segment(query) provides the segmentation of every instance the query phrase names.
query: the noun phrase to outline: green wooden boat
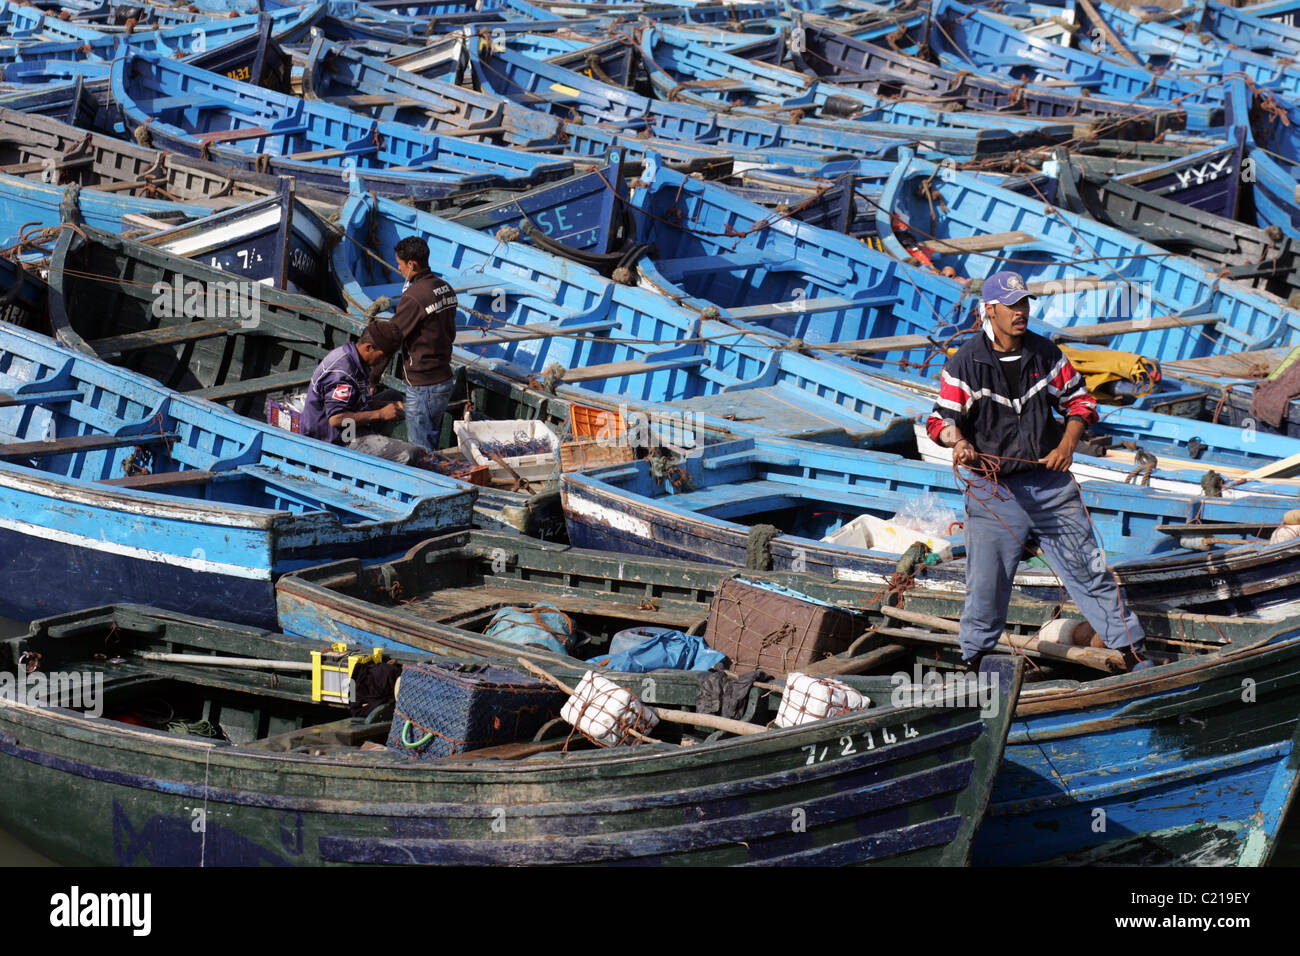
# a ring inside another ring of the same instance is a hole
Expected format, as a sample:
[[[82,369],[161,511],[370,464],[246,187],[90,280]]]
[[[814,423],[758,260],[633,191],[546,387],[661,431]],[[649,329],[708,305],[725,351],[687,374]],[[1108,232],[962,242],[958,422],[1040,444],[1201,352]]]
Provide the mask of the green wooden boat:
[[[892,706],[888,678],[850,678],[881,707],[795,726],[731,738],[664,721],[654,731],[660,742],[602,750],[565,743],[568,729],[553,722],[538,737],[440,760],[411,761],[388,750],[361,749],[364,742],[385,740],[390,726],[382,711],[354,719],[341,706],[311,702],[310,675],[299,669],[316,643],[135,607],[119,605],[34,622],[28,635],[0,642],[0,677],[11,692],[0,697],[0,824],[58,862],[77,864],[233,865],[332,864],[544,865],[619,864],[960,864],[965,862],[999,762],[1020,681],[1020,668],[1007,659],[990,664],[992,714],[982,718],[979,706]],[[102,689],[95,701],[63,699],[63,708],[36,704],[15,683],[24,671],[28,680],[82,674]],[[668,704],[694,701],[693,681],[664,681]],[[751,690],[751,711],[760,722],[770,713],[776,693]]]
[[[178,391],[223,404],[241,414],[265,422],[267,399],[304,389],[324,355],[360,334],[365,322],[317,299],[258,284],[255,299],[247,292],[252,284],[236,282],[223,271],[85,225],[62,231],[50,264],[50,321],[56,338],[71,348],[146,375]],[[557,487],[526,493],[483,487],[475,507],[476,523],[548,538],[564,537],[564,524]],[[237,303],[212,315],[188,307],[192,290],[222,290],[232,285],[241,290]],[[443,447],[453,444],[449,417],[444,424]],[[400,380],[389,374],[385,385],[401,389]],[[163,309],[155,289],[166,290]]]
[[[1230,617],[1139,608],[1151,669],[1111,674],[1118,652],[1061,650],[1038,643],[1017,649],[1031,664],[988,815],[976,841],[976,863],[1093,862],[1262,865],[1268,860],[1300,777],[1300,608],[1290,604],[1262,614]],[[639,623],[702,630],[713,594],[725,579],[739,573],[778,583],[830,603],[860,611],[866,637],[852,654],[818,662],[817,668],[836,673],[903,672],[920,684],[924,671],[947,671],[959,665],[955,628],[964,601],[960,595],[907,590],[894,595],[809,574],[759,572],[577,549],[473,532],[438,537],[415,547],[404,559],[369,569],[349,560],[285,575],[276,585],[281,629],[316,639],[409,646],[449,655],[495,655],[507,648],[480,633],[498,607],[545,600],[571,613],[592,639],[583,656],[599,657],[610,633]],[[1058,615],[1079,617],[1071,605],[1015,599],[1006,628],[1017,644],[1032,638]],[[557,673],[571,673],[583,663],[531,646],[523,652]],[[656,692],[669,685],[656,678]]]

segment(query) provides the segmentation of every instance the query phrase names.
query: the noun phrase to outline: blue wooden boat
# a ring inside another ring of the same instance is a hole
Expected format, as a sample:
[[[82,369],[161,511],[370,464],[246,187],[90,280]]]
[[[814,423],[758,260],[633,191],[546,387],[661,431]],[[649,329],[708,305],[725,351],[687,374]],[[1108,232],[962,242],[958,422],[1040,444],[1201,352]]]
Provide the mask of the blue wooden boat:
[[[1222,76],[1243,76],[1260,85],[1274,86],[1291,96],[1300,90],[1300,78],[1273,57],[1255,54],[1246,49],[1222,41],[1204,32],[1190,32],[1156,20],[1143,19],[1130,12],[1099,1],[1093,8],[1131,53],[1143,60],[1148,67],[1161,70],[1176,69],[1184,76],[1212,81]],[[1093,22],[1085,12],[1084,24]]]
[[[1241,80],[1229,81],[1228,128],[1230,138],[1244,143],[1243,177],[1248,195],[1244,200],[1243,217],[1263,228],[1276,227],[1292,238],[1300,238],[1300,179],[1294,171],[1294,163],[1300,154],[1300,141],[1287,125],[1300,115],[1289,100],[1267,96],[1268,110],[1254,108],[1263,101]]]
[[[354,194],[342,210],[341,223],[349,240],[336,245],[332,264],[346,304],[357,313],[382,314],[402,289],[393,268],[364,252],[367,247],[389,250],[400,236],[419,235],[430,245],[431,260],[460,295],[456,352],[462,362],[532,383],[535,389],[569,396],[571,400],[645,416],[646,420],[672,418],[678,442],[694,442],[698,431],[818,436],[839,433],[853,443],[885,446],[910,439],[910,421],[927,402],[834,358],[815,358],[755,341],[754,336],[675,305],[649,291],[609,281],[592,270],[560,260],[521,243],[504,241],[376,196]]]
[[[476,78],[485,89],[537,108],[544,103],[553,114],[565,118],[576,116],[588,124],[611,123],[633,134],[647,129],[655,137],[721,147],[748,161],[815,169],[838,156],[851,155],[867,158],[884,158],[897,148],[897,141],[802,123],[778,123],[758,117],[738,116],[686,104],[657,101],[602,83],[551,63],[534,60],[510,50],[477,51],[471,44],[470,55]]]
[[[430,131],[455,130],[461,135],[530,147],[560,143],[560,125],[557,119],[519,106],[508,100],[412,72],[428,61],[412,62],[421,52],[398,58],[390,63],[360,53],[321,37],[315,39],[307,56],[301,79],[303,98],[344,107],[367,114],[379,121],[400,123]]]
[[[1014,108],[1044,119],[1078,122],[1097,135],[1136,140],[1150,139],[1167,130],[1180,130],[1186,126],[1186,113],[1175,108],[1162,109],[1124,101],[1068,94],[1036,86],[1025,86],[963,71],[948,70],[921,59],[823,27],[796,24],[793,28],[801,37],[800,49],[791,53],[791,61],[810,76],[823,77],[839,85],[865,88],[881,96],[922,95],[939,107],[958,103],[968,110],[995,111],[998,118]]]
[[[510,235],[505,230],[519,230],[521,240],[525,238],[544,250],[585,263],[603,272],[611,272],[621,264],[626,253],[625,207],[627,192],[621,152],[612,149],[603,167],[496,202],[476,207],[447,217],[463,226],[495,235]]]
[[[1072,90],[1093,92],[1105,98],[1166,105],[1175,100],[1187,112],[1189,129],[1208,129],[1221,124],[1224,92],[1220,85],[1161,74],[1032,37],[983,11],[953,0],[934,0],[928,42],[944,67],[959,70],[963,69]]]
[[[320,645],[213,621],[122,605],[44,621],[3,645],[7,686],[16,681],[15,661],[33,652],[55,673],[87,673],[103,680],[104,712],[44,707],[22,698],[0,701],[0,821],[55,860],[72,864],[186,866],[370,864],[437,865],[962,865],[986,805],[1020,687],[1021,664],[1009,659],[990,662],[983,693],[952,707],[892,706],[890,677],[847,677],[875,706],[841,716],[734,737],[663,719],[652,743],[598,750],[556,721],[542,734],[440,759],[413,759],[362,743],[384,741],[395,718],[388,708],[350,719],[346,704],[313,701],[310,653]],[[175,732],[131,714],[162,699],[182,722],[208,721],[219,737]],[[661,707],[694,709],[695,677],[664,674]],[[753,717],[768,720],[781,695],[764,691]],[[206,802],[210,814],[201,834],[191,828],[194,802]],[[394,654],[401,664],[456,661],[424,654]],[[115,660],[98,661],[85,649],[103,646]],[[194,772],[208,767],[210,785]]]
[[[337,302],[337,293],[328,272],[328,245],[332,235],[324,219],[306,204],[296,199],[293,180],[282,176],[279,193],[140,237],[140,242],[173,254],[197,260],[227,273],[281,289]]]
[[[565,121],[556,116],[531,109],[504,97],[475,91],[423,75],[425,69],[440,73],[441,53],[424,50],[384,62],[320,38],[313,44],[302,78],[304,96],[347,106],[381,120],[391,119],[428,129],[454,123],[448,134],[507,143],[528,150],[558,149],[571,156],[600,160],[613,148],[635,160],[653,150],[676,164],[705,169],[729,166],[735,161],[768,162],[776,158],[813,167],[833,155],[798,149],[777,151],[738,148],[726,143],[706,146],[641,135],[639,130]]]
[[[1212,270],[1276,294],[1285,300],[1300,289],[1300,275],[1296,241],[1281,234],[1281,230],[1267,230],[1173,201],[1103,173],[1092,172],[1080,164],[1075,164],[1064,149],[1053,153],[1058,189],[1052,202],[1193,259]]]
[[[747,203],[719,187],[646,163],[630,202],[640,212],[636,238],[656,248],[656,256],[638,263],[643,282],[705,316],[712,310],[735,331],[728,341],[748,349],[774,349],[813,356],[848,356],[869,371],[932,398],[942,346],[968,331],[965,312],[969,303],[958,283],[898,262],[846,236],[820,230]],[[1253,447],[1254,435],[1138,410],[1110,409],[1105,430],[1118,441],[1136,441],[1163,458],[1189,458],[1188,447],[1201,447],[1224,465],[1248,470],[1300,450],[1270,441]],[[1204,392],[1166,382],[1155,392],[1138,399],[1143,408],[1194,414],[1202,408]],[[745,416],[760,422],[781,410],[750,403]],[[700,399],[681,405],[697,414],[718,401]],[[736,418],[735,402],[724,417]],[[1058,327],[1043,324],[1045,332],[1059,331]]]
[[[640,31],[641,52],[651,80],[660,98],[688,102],[714,108],[793,108],[845,130],[861,129],[874,135],[916,140],[926,153],[963,159],[1065,140],[1073,134],[1070,126],[1014,116],[986,117],[979,113],[942,113],[922,104],[890,102],[864,90],[821,82],[779,67],[749,61],[739,55],[709,48],[694,41],[688,32],[668,27],[657,27]]]
[[[900,562],[900,554],[826,539],[863,514],[889,519],[916,494],[932,493],[961,520],[963,493],[951,466],[918,462],[883,453],[807,442],[747,439],[706,445],[683,458],[671,459],[668,476],[657,476],[648,460],[562,477],[560,492],[573,546],[746,567],[752,555],[761,553],[775,570],[801,570],[878,589],[887,587]],[[1257,523],[1267,530],[1279,524],[1293,499],[1267,496],[1227,499],[1163,493],[1123,484],[1084,482],[1080,488],[1108,558],[1128,601],[1228,611],[1252,610],[1292,602],[1300,593],[1282,568],[1300,567],[1300,545],[1253,542],[1209,551],[1182,550],[1158,529],[1184,526],[1189,521]],[[957,593],[965,590],[962,538],[955,533],[948,536],[955,558],[917,571],[918,586]],[[1048,567],[1022,564],[1013,582],[1016,592],[1043,600],[1061,600],[1060,582]],[[779,532],[756,552],[755,526],[775,525]]]
[[[101,106],[101,98],[107,98],[109,92],[105,81],[95,80],[89,82],[74,69],[70,74],[66,83],[57,82],[38,86],[34,89],[0,94],[0,108],[49,117],[68,124],[81,126],[87,129],[102,129],[111,124],[110,113]]]
[[[48,287],[42,279],[21,263],[4,257],[0,262],[0,321],[41,332],[49,332],[47,311]]]
[[[1075,158],[1087,171],[1114,175],[1116,180],[1192,208],[1230,219],[1237,219],[1242,190],[1245,134],[1230,130],[1227,139],[1198,149],[1183,150],[1181,155],[1154,162],[1139,160],[1130,162],[1110,156],[1075,152]]]
[[[432,197],[469,183],[534,183],[562,177],[573,169],[567,161],[427,133],[397,124],[377,122],[342,108],[278,94],[150,54],[129,53],[113,62],[112,89],[127,126],[160,146],[189,155],[212,156],[237,167],[296,176],[300,181],[326,188],[345,190],[354,174],[365,174],[372,188],[393,194]]]
[[[0,606],[5,617],[28,618],[125,597],[171,608],[216,614],[249,624],[273,621],[273,576],[333,555],[361,553],[376,558],[397,554],[423,535],[468,525],[474,493],[463,485],[244,420],[208,402],[169,391],[146,378],[72,352],[34,332],[0,327],[0,387],[6,392],[0,418],[0,507],[6,587]]]
[[[1155,669],[1109,677],[1041,657],[1027,676],[988,816],[976,840],[977,862],[993,863],[1045,861],[1264,865],[1269,859],[1297,773],[1294,756],[1297,677],[1297,620],[1270,616],[1228,617],[1138,609]],[[680,628],[706,618],[711,597],[735,570],[682,561],[566,549],[468,532],[427,542],[384,572],[341,562],[284,576],[276,584],[283,629],[322,642],[344,641],[369,646],[410,646],[453,656],[503,653],[502,646],[476,631],[495,605],[524,593],[582,616],[584,632],[596,635],[586,652],[599,660],[605,646],[599,610],[644,615],[642,622]],[[963,597],[911,589],[902,610],[882,609],[858,586],[794,572],[745,572],[746,579],[775,583],[834,605],[861,611],[864,625],[879,629],[857,654],[829,659],[828,668],[903,675],[902,685],[914,683],[918,661],[942,678],[957,661],[950,625],[961,612]],[[1007,631],[1030,636],[1058,613],[1075,616],[1069,606],[1012,599]],[[1269,672],[1279,690],[1258,702],[1241,699],[1241,681],[1250,668]],[[554,673],[589,665],[536,647],[522,651]],[[655,604],[654,612],[619,608],[632,600],[620,582],[628,578]],[[507,571],[492,574],[489,555],[506,554]],[[655,681],[675,690],[674,672],[657,671]],[[1097,805],[1107,812],[1106,830],[1093,829]],[[392,599],[391,581],[400,581],[405,601]],[[1261,706],[1275,707],[1273,721],[1256,713]],[[564,580],[553,577],[555,563],[564,562]],[[1044,759],[1069,772],[1049,773]],[[1217,754],[1203,753],[1213,739]]]
[[[326,353],[356,337],[365,324],[317,299],[259,286],[254,315],[194,316],[189,309],[175,306],[176,289],[229,288],[230,276],[210,267],[160,251],[152,247],[82,226],[79,232],[64,232],[51,260],[50,326],[59,340],[72,349],[146,375],[172,389],[221,404],[258,422],[266,421],[272,398],[286,402],[302,390]],[[564,525],[553,481],[533,481],[526,490],[481,486],[474,507],[474,521],[479,527],[503,528],[547,539],[563,537]],[[402,383],[395,373],[385,376],[385,387],[401,389]],[[171,290],[162,308],[154,289]],[[404,425],[395,427],[393,437],[404,438]]]
[[[1004,249],[1032,287],[1046,293],[1041,320],[1056,327],[1058,337],[1083,342],[1107,341],[1110,347],[1166,361],[1300,343],[1300,320],[1279,298],[1208,273],[1191,261],[1164,252],[1121,231],[1006,190],[984,180],[906,156],[899,163],[884,192],[876,218],[885,248],[899,259],[910,256],[896,224],[901,223],[940,253],[937,263],[953,266],[962,276],[983,277],[1002,267],[997,253]],[[962,240],[975,241],[988,234],[997,250],[962,248]],[[942,253],[944,239],[957,240],[957,254]],[[1098,289],[1128,290],[1124,295],[1098,294]],[[925,196],[914,192],[923,180],[927,183]],[[1013,241],[996,243],[1013,232]]]
[[[249,171],[237,172],[213,162],[167,154],[44,117],[0,108],[0,173],[61,185],[75,183],[120,195],[162,196],[208,208],[220,209],[275,195],[279,188],[278,178]],[[323,207],[333,202],[334,195],[298,185],[297,196]]]
[[[1235,8],[1213,0],[1205,0],[1199,6],[1199,26],[1210,31],[1222,40],[1255,53],[1278,57],[1294,57],[1300,54],[1300,28],[1255,14],[1256,7]]]
[[[60,186],[53,183],[0,174],[0,244],[11,247],[23,238],[36,239],[39,247],[43,239],[38,233],[58,226],[65,205],[83,220],[98,228],[119,233],[132,227],[133,220],[140,216],[137,227],[145,222],[180,222],[210,213],[213,208],[194,203],[126,196],[94,189],[83,189],[75,184]]]

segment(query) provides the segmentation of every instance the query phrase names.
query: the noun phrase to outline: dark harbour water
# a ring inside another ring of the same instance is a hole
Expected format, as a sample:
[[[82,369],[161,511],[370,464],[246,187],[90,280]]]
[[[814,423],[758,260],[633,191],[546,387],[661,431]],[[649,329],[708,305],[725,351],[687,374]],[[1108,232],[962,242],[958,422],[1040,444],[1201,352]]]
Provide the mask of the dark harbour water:
[[[0,826],[0,866],[16,867],[23,866],[52,866],[56,865],[36,851],[28,847]],[[1300,867],[1300,807],[1289,815],[1283,829],[1279,845],[1274,855],[1273,866]],[[26,624],[0,618],[0,637],[7,637],[26,632]]]

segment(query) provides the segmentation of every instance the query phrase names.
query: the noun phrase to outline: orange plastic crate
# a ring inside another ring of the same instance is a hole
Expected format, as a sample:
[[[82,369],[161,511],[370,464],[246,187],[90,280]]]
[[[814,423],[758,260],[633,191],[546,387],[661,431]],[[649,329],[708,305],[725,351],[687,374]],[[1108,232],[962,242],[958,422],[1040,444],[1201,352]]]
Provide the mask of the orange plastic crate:
[[[588,439],[607,438],[623,434],[626,430],[626,423],[619,412],[594,408],[577,404],[570,404],[570,419],[572,427],[572,437],[576,439]]]

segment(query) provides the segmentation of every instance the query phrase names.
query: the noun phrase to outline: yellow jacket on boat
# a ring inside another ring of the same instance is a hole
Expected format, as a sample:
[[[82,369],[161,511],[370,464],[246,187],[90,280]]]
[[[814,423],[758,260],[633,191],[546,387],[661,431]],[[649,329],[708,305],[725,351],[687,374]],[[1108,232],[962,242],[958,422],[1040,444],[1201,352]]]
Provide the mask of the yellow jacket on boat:
[[[1114,401],[1114,399],[1099,390],[1108,383],[1121,380],[1132,382],[1141,389],[1140,394],[1146,394],[1159,382],[1161,375],[1158,363],[1154,360],[1132,353],[1107,349],[1087,348],[1060,344],[1061,349],[1075,369],[1084,377],[1088,390],[1101,400]]]

